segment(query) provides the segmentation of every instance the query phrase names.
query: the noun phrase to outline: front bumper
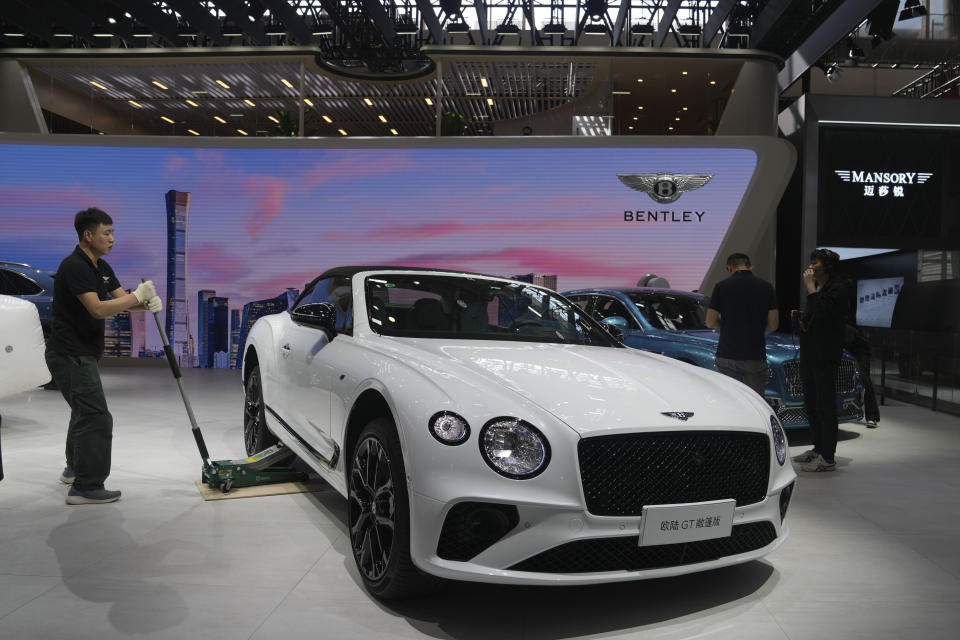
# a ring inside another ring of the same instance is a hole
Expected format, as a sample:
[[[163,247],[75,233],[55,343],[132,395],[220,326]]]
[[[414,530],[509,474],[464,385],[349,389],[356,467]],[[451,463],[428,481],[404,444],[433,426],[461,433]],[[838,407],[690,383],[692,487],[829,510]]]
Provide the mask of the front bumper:
[[[637,546],[641,517],[608,517],[591,515],[581,506],[566,504],[516,504],[517,522],[503,537],[466,560],[443,559],[437,552],[444,521],[455,505],[465,501],[506,504],[500,496],[475,496],[451,503],[436,500],[421,494],[411,493],[411,554],[416,565],[428,573],[457,580],[518,584],[588,584],[674,576],[732,565],[760,558],[781,544],[789,531],[781,520],[795,479],[789,476],[788,481],[769,493],[762,501],[735,509],[732,536],[706,541],[647,547]],[[786,489],[787,493],[781,501],[781,493]]]

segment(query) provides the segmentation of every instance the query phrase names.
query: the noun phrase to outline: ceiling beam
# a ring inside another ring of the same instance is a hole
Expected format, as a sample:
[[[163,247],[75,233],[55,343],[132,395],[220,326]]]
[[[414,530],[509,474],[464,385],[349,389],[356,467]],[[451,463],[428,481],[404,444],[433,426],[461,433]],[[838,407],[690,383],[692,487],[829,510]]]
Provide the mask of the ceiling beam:
[[[418,8],[421,18],[427,26],[429,32],[434,44],[441,45],[443,42],[443,33],[439,18],[435,9],[429,0],[416,0],[416,4]]]
[[[176,19],[163,12],[147,0],[125,0],[124,5],[125,9],[130,12],[138,22],[162,36],[171,44],[176,46],[178,42],[177,26]]]
[[[486,45],[490,44],[489,30],[489,26],[487,22],[487,7],[484,0],[474,0],[474,4],[478,22],[478,27],[480,32],[481,44]]]
[[[815,63],[840,40],[850,33],[852,29],[862,22],[882,0],[846,0],[840,4],[786,60],[778,76],[779,91],[784,91]]]
[[[215,4],[222,9],[229,19],[233,21],[239,29],[249,37],[253,44],[265,46],[270,44],[270,40],[266,33],[264,26],[261,19],[253,19],[248,15],[246,6],[239,0],[215,0]]]
[[[703,47],[708,47],[710,43],[716,35],[725,21],[728,17],[737,0],[720,0],[714,9],[703,28],[701,43]],[[718,48],[721,41],[718,40]]]
[[[626,21],[626,17],[631,3],[626,0],[622,0],[615,20],[611,40],[613,46],[617,46],[619,44],[622,32]]]
[[[769,0],[758,15],[751,30],[751,41],[759,44],[782,17],[791,4],[798,1],[808,1],[806,0]]]
[[[268,8],[273,16],[281,22],[297,44],[306,45],[310,45],[311,41],[311,33],[302,15],[298,14],[291,4],[286,0],[260,0],[260,2]]]
[[[362,5],[366,11],[367,15],[371,18],[379,30],[386,44],[392,47],[396,36],[396,26],[393,21],[388,15],[383,5],[380,0],[361,0]]]
[[[196,29],[212,41],[221,46],[228,46],[230,41],[222,35],[221,25],[208,10],[189,0],[167,0],[168,5],[186,19],[190,26]]]
[[[660,20],[658,30],[655,41],[655,47],[662,47],[665,39],[671,29],[678,10],[681,4],[681,0],[669,0]]]

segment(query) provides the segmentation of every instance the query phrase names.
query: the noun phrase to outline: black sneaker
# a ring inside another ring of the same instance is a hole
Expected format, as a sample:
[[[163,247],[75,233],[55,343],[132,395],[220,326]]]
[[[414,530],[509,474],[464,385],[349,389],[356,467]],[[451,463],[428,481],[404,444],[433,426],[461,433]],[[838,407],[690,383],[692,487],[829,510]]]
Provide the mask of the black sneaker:
[[[70,485],[74,483],[75,478],[75,474],[70,466],[66,466],[63,471],[59,479],[61,483]]]
[[[66,498],[66,504],[72,505],[95,504],[114,502],[120,499],[121,491],[117,490],[107,490],[103,488],[84,490],[78,490],[74,487],[71,487]]]

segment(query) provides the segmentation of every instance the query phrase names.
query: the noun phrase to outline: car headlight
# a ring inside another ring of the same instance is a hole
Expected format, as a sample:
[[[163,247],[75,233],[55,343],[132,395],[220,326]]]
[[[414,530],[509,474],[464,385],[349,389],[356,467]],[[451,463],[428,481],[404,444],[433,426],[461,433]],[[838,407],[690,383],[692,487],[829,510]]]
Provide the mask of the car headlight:
[[[465,419],[455,413],[447,411],[442,411],[433,415],[429,421],[429,427],[431,435],[440,442],[447,445],[457,445],[466,441],[469,436],[469,425]]]
[[[785,463],[787,446],[786,436],[783,428],[778,418],[774,415],[770,415],[770,425],[776,456],[778,461],[781,466]]]
[[[487,422],[481,430],[479,440],[480,448],[483,458],[492,469],[500,474],[513,479],[528,479],[540,474],[546,467],[549,461],[550,452],[547,440],[535,427],[517,418],[509,417],[500,417]]]

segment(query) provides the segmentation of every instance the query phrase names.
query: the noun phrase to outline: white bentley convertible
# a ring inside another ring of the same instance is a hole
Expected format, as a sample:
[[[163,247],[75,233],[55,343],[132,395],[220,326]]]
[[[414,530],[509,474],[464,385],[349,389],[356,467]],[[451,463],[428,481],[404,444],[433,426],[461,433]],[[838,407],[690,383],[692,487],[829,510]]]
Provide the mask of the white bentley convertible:
[[[368,591],[381,598],[397,597],[418,590],[433,577],[521,584],[582,584],[668,576],[710,569],[756,559],[776,548],[788,532],[783,522],[795,481],[782,428],[765,401],[745,386],[722,375],[658,355],[625,348],[600,325],[556,292],[522,282],[468,273],[398,267],[346,267],[329,270],[310,282],[289,312],[263,317],[254,324],[244,349],[245,443],[249,455],[281,440],[348,499],[348,527],[354,558]]]

